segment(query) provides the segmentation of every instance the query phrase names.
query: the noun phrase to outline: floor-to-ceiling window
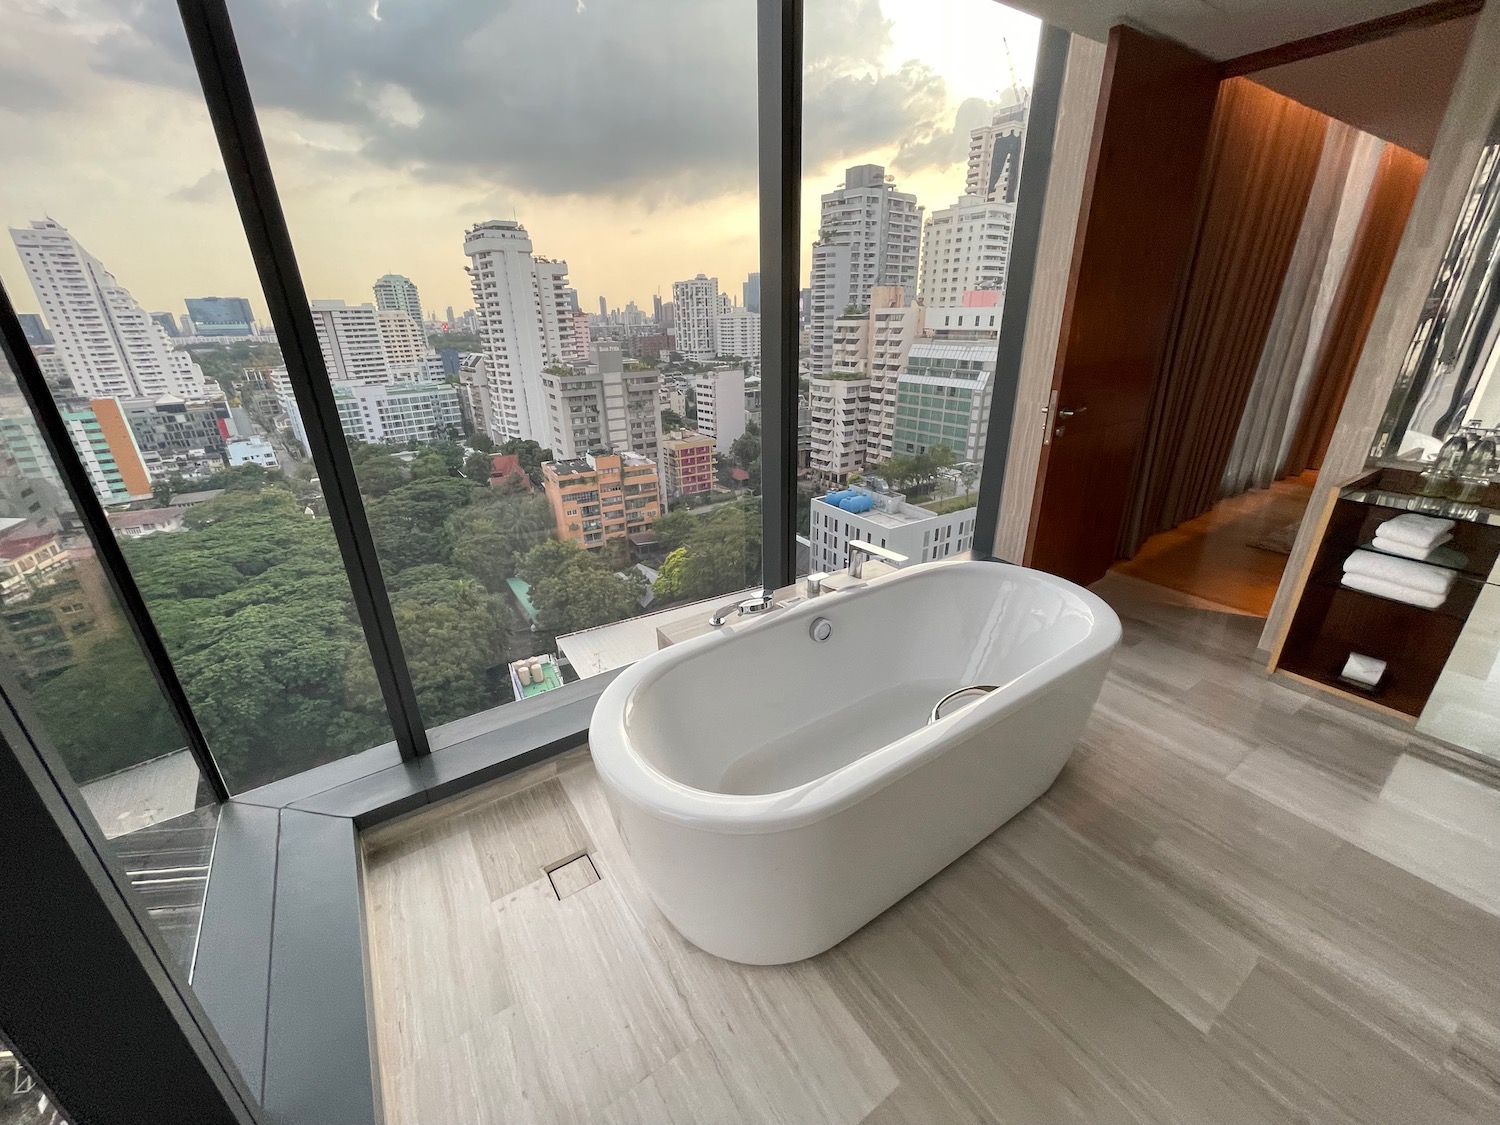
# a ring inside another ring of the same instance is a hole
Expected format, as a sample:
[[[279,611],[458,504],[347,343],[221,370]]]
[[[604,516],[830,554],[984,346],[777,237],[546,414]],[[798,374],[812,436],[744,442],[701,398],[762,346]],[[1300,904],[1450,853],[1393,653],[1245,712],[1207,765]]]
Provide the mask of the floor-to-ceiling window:
[[[810,539],[811,567],[820,571],[843,566],[849,538],[867,539],[919,562],[951,556],[972,546],[978,485],[996,382],[997,351],[1041,22],[989,0],[868,0],[858,5],[809,0],[806,10],[805,104],[802,215],[804,270],[803,448],[806,462],[799,527]]]

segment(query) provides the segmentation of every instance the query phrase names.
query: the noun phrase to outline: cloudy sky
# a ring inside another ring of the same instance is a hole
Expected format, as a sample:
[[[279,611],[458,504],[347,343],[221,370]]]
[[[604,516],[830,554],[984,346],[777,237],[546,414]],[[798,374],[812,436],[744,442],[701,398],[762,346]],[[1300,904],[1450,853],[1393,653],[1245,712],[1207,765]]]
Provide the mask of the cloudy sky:
[[[309,294],[362,302],[380,273],[405,273],[417,282],[428,310],[470,306],[462,231],[485,218],[519,218],[540,254],[566,259],[585,310],[634,300],[649,311],[651,295],[702,270],[735,294],[756,260],[755,0],[229,0]],[[0,0],[0,219],[14,227],[47,213],[67,227],[149,308],[182,312],[184,295],[247,294],[260,314],[264,308],[172,0]],[[835,186],[849,163],[882,162],[929,210],[946,205],[962,190],[968,132],[1009,82],[1002,37],[1023,83],[1033,71],[1039,25],[989,0],[807,0],[804,232],[815,230],[818,194]],[[37,307],[8,238],[0,246],[0,276],[21,309]]]

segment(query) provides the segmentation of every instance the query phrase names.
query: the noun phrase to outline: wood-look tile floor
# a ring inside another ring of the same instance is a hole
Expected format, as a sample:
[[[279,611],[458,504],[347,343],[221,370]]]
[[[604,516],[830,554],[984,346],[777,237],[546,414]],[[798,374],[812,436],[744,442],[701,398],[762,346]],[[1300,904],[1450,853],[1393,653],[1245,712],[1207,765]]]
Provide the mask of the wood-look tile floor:
[[[1112,571],[1200,598],[1204,602],[1264,618],[1269,614],[1289,556],[1251,545],[1259,539],[1301,521],[1315,484],[1317,473],[1309,471],[1297,477],[1274,482],[1269,488],[1253,490],[1219,502],[1210,511],[1175,528],[1150,537],[1133,558],[1116,563]]]
[[[1099,704],[1069,765],[1048,794],[970,853],[829,953],[791,967],[749,968],[717,960],[687,945],[656,912],[624,854],[584,752],[366,837],[370,952],[386,1118],[391,1125],[508,1123],[813,1123],[1168,1122],[1443,1123],[1500,1121],[1500,792],[1444,766],[1422,739],[1265,679],[1253,657],[1258,620],[1163,603],[1129,579],[1107,578],[1097,588],[1120,609],[1127,632]],[[586,850],[596,874],[570,869],[561,900],[546,870]]]

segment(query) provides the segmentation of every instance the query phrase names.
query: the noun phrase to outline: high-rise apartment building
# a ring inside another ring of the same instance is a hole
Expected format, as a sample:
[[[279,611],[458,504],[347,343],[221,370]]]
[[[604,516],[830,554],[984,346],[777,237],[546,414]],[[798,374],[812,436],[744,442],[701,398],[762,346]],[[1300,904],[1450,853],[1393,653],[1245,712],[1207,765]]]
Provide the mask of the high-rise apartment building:
[[[758,314],[761,310],[761,276],[759,272],[749,273],[746,280],[742,285],[742,301],[745,308],[750,312]]]
[[[1019,186],[1019,176],[1030,93],[1027,89],[1013,87],[1004,92],[990,124],[971,131],[965,193],[990,202],[1015,203]]]
[[[833,374],[858,375],[869,379],[869,411],[864,459],[867,466],[891,456],[898,380],[910,347],[923,331],[924,307],[909,300],[902,286],[876,286],[871,289],[868,310],[837,318],[834,324]],[[831,464],[841,460],[829,446],[822,446],[814,434],[811,463],[820,459]]]
[[[490,415],[484,430],[495,439],[523,438],[546,442],[550,422],[541,377],[546,366],[564,362],[564,349],[576,358],[578,349],[573,337],[572,303],[567,294],[567,263],[533,257],[533,246],[525,227],[515,221],[493,220],[478,224],[466,233],[464,251],[471,260],[469,271],[483,341]]]
[[[694,375],[694,398],[696,409],[696,431],[714,439],[716,452],[727,455],[733,442],[745,432],[747,419],[745,375],[743,367],[724,367]]]
[[[812,376],[809,381],[809,402],[811,447],[810,467],[823,481],[841,484],[846,482],[850,474],[865,469],[870,414],[871,382],[868,376],[851,373],[834,372],[826,375]]]
[[[445,439],[461,430],[463,418],[458,388],[452,385],[414,382],[372,383],[337,382],[332,386],[342,429],[346,439],[371,443],[404,444],[411,441],[426,442]],[[284,369],[273,374],[272,380],[278,400],[286,413],[293,433],[304,448],[308,448],[308,436]]]
[[[664,435],[660,443],[662,480],[666,499],[670,501],[684,495],[702,494],[711,490],[714,482],[714,439],[695,431],[675,430]]]
[[[29,313],[18,313],[17,316],[28,344],[34,347],[52,345],[54,340],[43,319],[39,314]],[[169,335],[177,335],[175,326],[169,331]]]
[[[184,299],[188,317],[193,327],[193,334],[200,336],[246,336],[254,334],[255,324],[248,299],[240,297],[209,297]]]
[[[430,347],[419,323],[401,310],[380,310],[370,303],[352,306],[341,300],[315,300],[310,306],[324,359],[332,381],[378,384],[396,381],[421,381],[442,378],[442,360]]]
[[[440,381],[444,374],[442,358],[431,347],[421,324],[407,313],[399,310],[376,310],[382,349],[385,355],[391,380],[427,380]]]
[[[146,499],[152,496],[151,478],[119,401],[112,398],[98,398],[87,401],[75,400],[59,404],[61,414],[75,448],[101,501],[108,504]]]
[[[544,492],[552,510],[557,537],[587,549],[600,548],[607,542],[651,531],[662,510],[656,463],[635,453],[602,451],[574,459],[548,461],[542,464]]]
[[[628,450],[656,460],[660,435],[660,374],[654,367],[628,371],[619,345],[602,343],[594,345],[589,364],[573,366],[552,365],[541,378],[549,411],[549,428],[545,438],[537,439],[559,459],[570,460],[599,449]]]
[[[996,347],[990,342],[923,340],[911,346],[905,371],[899,377],[893,440],[894,452],[900,455],[920,454],[940,445],[949,447],[958,461],[983,461],[996,361]]]
[[[129,427],[142,461],[153,480],[163,480],[173,475],[194,476],[216,471],[224,466],[226,445],[233,435],[230,409],[222,398],[190,400],[167,396],[161,399],[139,398],[118,400],[118,405]]]
[[[539,308],[541,312],[541,326],[544,338],[543,349],[548,362],[586,362],[588,358],[587,343],[580,350],[574,338],[575,293],[568,285],[568,266],[566,262],[535,256],[534,263]]]
[[[728,306],[719,290],[718,280],[699,273],[694,279],[673,283],[673,296],[676,348],[685,358],[698,362],[710,361],[719,354],[718,319]]]
[[[599,300],[599,314],[602,319],[607,320],[608,316],[608,307],[605,295],[600,295]]]
[[[927,221],[922,246],[921,296],[926,305],[956,305],[967,291],[1001,291],[1004,287],[1015,214],[1014,203],[988,201],[977,195],[963,195],[953,206],[933,212]]]
[[[761,319],[758,313],[751,312],[742,306],[732,306],[719,314],[715,327],[716,350],[718,355],[750,360],[759,360],[761,352]]]
[[[205,381],[202,371],[186,352],[175,350],[163,330],[132,297],[128,291],[59,224],[49,218],[9,232],[54,337],[57,351],[75,388],[82,394],[93,397],[178,395],[192,398],[218,387]]]
[[[832,370],[833,322],[851,307],[868,308],[871,288],[879,284],[902,286],[910,300],[916,293],[922,212],[914,194],[898,192],[879,164],[847,168],[843,188],[822,196],[819,230],[812,252],[810,370],[818,374]]]
[[[592,339],[588,321],[588,315],[581,310],[575,309],[571,315],[571,337],[564,337],[564,347],[563,358],[565,362],[574,363],[586,362],[590,354]]]
[[[483,353],[472,353],[461,356],[457,388],[459,393],[462,421],[467,433],[486,433],[490,411],[488,380],[486,371],[487,361]]]
[[[342,300],[313,300],[310,306],[321,349],[330,380],[337,382],[384,383],[391,379],[390,370],[382,340],[379,312],[372,304],[351,306]]]
[[[374,283],[373,290],[376,308],[380,310],[392,310],[405,312],[419,327],[423,319],[423,312],[418,289],[414,282],[402,275],[385,274]]]

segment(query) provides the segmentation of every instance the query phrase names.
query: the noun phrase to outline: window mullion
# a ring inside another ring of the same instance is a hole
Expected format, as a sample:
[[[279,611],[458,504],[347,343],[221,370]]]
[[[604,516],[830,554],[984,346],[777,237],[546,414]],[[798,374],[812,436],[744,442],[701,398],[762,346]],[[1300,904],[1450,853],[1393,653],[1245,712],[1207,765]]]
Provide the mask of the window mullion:
[[[383,697],[401,754],[408,758],[430,753],[430,746],[343,432],[339,414],[227,9],[225,0],[179,0],[179,9],[229,179],[300,412],[306,424],[308,442]]]

